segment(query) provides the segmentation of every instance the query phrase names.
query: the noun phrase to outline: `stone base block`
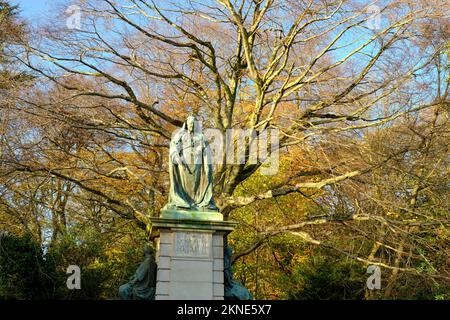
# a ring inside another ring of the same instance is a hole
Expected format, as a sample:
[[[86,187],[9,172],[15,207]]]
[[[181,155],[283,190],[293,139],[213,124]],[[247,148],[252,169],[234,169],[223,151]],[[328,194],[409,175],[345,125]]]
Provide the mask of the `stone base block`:
[[[157,276],[156,300],[168,299],[173,300],[183,299],[188,300],[219,300],[224,298],[223,255],[223,239],[225,235],[233,230],[236,222],[223,221],[221,213],[197,212],[185,212],[170,210],[162,210],[161,218],[152,218],[152,233],[159,232],[159,244],[157,250],[158,271]]]

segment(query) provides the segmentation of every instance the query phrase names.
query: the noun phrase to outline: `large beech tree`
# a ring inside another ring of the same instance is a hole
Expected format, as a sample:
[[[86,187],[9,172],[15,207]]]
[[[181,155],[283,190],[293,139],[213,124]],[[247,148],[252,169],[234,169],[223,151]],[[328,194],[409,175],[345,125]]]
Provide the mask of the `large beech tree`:
[[[237,209],[296,193],[312,198],[319,190],[336,200],[338,184],[357,183],[368,179],[410,152],[411,143],[389,150],[376,150],[364,140],[368,135],[413,116],[421,119],[434,112],[441,118],[448,101],[447,37],[442,8],[446,1],[330,1],[223,0],[211,1],[141,1],[85,0],[71,7],[61,6],[59,18],[37,25],[33,37],[14,58],[39,78],[38,84],[19,94],[9,113],[26,117],[34,127],[25,146],[21,140],[8,141],[9,149],[23,151],[2,153],[3,176],[14,177],[52,178],[65,183],[57,188],[76,192],[76,197],[90,200],[123,218],[135,220],[143,227],[149,227],[148,215],[157,215],[168,194],[166,155],[171,132],[181,125],[187,112],[194,111],[204,119],[204,127],[218,128],[225,136],[228,129],[250,129],[260,134],[269,129],[277,129],[280,137],[278,149],[281,158],[293,150],[300,155],[283,181],[269,184],[252,194],[236,194],[236,189],[260,171],[263,162],[250,162],[248,143],[245,152],[245,162],[237,164],[222,163],[215,166],[215,193],[218,205],[226,218]],[[336,215],[330,210],[320,217],[302,218],[289,225],[264,226],[250,245],[235,254],[234,260],[252,252],[269,238],[287,231],[310,243],[322,245],[305,231],[306,226],[336,223]],[[338,221],[370,221],[375,224],[387,224],[382,211],[350,210],[351,214],[340,215]],[[374,255],[361,257],[336,248],[365,263],[374,263],[393,270],[412,271],[396,262],[376,261]],[[402,257],[404,245],[392,249]],[[67,24],[68,19],[79,21],[79,25]],[[58,204],[68,204],[62,196]],[[357,204],[346,201],[355,209]]]

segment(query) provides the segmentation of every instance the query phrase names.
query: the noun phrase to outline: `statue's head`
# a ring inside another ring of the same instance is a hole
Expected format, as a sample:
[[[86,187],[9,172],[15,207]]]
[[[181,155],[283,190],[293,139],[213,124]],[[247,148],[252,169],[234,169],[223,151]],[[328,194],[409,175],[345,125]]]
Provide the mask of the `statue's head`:
[[[152,249],[154,248],[148,245],[145,245],[144,248],[144,254],[147,255],[154,255],[155,253],[154,249]]]
[[[196,119],[194,115],[189,115],[186,120],[186,124],[187,128],[186,129],[190,132],[194,132],[195,129],[195,125]]]
[[[225,249],[225,255],[230,258],[232,256],[233,252],[233,250],[231,246],[226,246]]]

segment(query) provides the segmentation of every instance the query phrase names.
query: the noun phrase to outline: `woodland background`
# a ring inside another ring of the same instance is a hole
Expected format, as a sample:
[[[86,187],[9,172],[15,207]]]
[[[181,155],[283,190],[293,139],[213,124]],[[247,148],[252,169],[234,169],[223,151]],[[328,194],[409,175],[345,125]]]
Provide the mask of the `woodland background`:
[[[117,299],[117,288],[129,279],[142,258],[142,247],[149,242],[150,216],[156,216],[168,197],[167,152],[171,134],[191,111],[203,117],[203,126],[225,131],[231,128],[253,129],[260,134],[266,129],[280,130],[280,166],[277,175],[261,175],[262,162],[215,166],[215,196],[224,216],[240,222],[238,228],[226,239],[234,248],[235,278],[241,281],[257,299],[450,299],[449,125],[449,1],[387,1],[219,0],[195,1],[85,0],[81,1],[55,1],[44,19],[25,18],[16,2],[0,0],[0,299]],[[67,266],[78,265],[82,271],[82,290],[67,290]],[[381,290],[366,290],[367,266],[381,266]]]

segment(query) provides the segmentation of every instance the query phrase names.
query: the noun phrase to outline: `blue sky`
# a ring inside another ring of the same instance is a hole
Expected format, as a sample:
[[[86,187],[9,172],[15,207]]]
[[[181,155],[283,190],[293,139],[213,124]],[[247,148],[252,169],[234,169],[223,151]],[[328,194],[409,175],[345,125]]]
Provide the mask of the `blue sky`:
[[[44,22],[55,17],[53,15],[58,7],[61,9],[61,4],[69,6],[76,1],[69,0],[11,0],[12,3],[19,5],[22,17],[26,18],[31,24]],[[336,60],[341,58],[364,42],[370,34],[363,31],[356,32],[353,30],[342,37],[340,44],[345,43],[353,43],[348,46],[337,50],[333,52],[333,55]],[[359,62],[364,61],[368,58],[360,55],[355,56]],[[367,53],[374,49],[374,45],[370,45],[363,51]]]
[[[50,0],[12,0],[11,2],[20,6],[21,13],[23,17],[30,18],[37,18],[48,12],[51,8],[54,3],[59,1],[55,0],[54,1]]]

